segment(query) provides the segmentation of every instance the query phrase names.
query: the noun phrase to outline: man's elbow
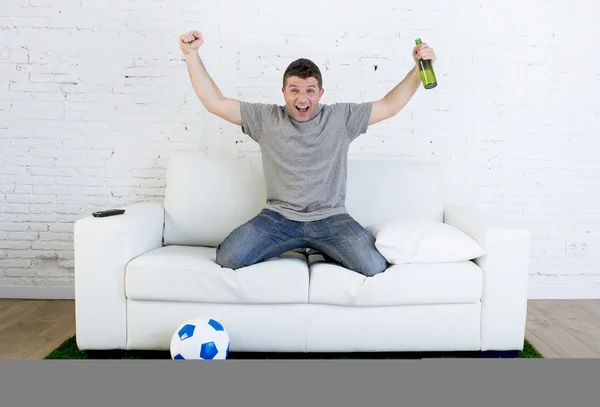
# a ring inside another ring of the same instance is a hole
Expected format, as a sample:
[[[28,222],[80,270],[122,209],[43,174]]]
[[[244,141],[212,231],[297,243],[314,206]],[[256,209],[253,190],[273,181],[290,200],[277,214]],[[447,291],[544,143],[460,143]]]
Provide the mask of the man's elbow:
[[[215,99],[211,99],[203,101],[203,105],[208,112],[212,114],[219,115],[221,112],[223,108],[223,100],[220,98],[213,98]]]
[[[390,118],[395,116],[402,110],[405,105],[406,104],[399,101],[391,99],[392,100],[387,100],[385,104],[386,108],[386,115]]]
[[[403,106],[396,101],[392,100],[385,100],[383,106],[383,115],[386,120],[395,116],[401,111]]]
[[[241,126],[241,114],[239,101],[235,99],[228,98],[222,97],[215,102],[210,104],[204,105],[208,112],[234,124]]]

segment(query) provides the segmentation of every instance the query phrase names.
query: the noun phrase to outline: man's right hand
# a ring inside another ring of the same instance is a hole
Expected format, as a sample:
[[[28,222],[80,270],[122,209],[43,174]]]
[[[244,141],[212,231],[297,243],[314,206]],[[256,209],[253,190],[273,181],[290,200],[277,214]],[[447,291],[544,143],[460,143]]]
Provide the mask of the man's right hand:
[[[181,35],[179,38],[179,42],[181,50],[185,55],[196,52],[198,52],[198,50],[203,43],[203,36],[200,32],[196,31],[191,31]]]

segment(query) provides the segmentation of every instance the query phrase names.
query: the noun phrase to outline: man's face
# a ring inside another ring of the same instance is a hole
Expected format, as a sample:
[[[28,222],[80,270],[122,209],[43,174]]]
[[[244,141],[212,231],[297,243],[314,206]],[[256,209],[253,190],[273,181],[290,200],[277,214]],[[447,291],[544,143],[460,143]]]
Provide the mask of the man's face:
[[[301,121],[305,121],[311,118],[318,106],[318,103],[323,94],[324,90],[319,88],[317,79],[311,77],[304,79],[295,76],[287,78],[286,87],[282,89],[287,107],[289,111],[296,120]]]

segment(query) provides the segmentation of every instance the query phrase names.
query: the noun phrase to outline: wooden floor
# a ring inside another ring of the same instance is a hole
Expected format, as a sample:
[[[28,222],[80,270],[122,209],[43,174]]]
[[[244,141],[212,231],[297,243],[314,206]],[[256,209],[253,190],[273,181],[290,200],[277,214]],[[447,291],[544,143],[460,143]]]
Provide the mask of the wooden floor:
[[[600,358],[600,300],[529,300],[526,338],[547,358]],[[26,300],[0,299],[0,359],[41,359],[65,340],[75,334],[75,316],[73,300]]]
[[[530,300],[528,306],[527,328],[526,337],[546,358],[600,358],[600,300]]]
[[[0,299],[0,359],[41,359],[64,341],[75,333],[75,315],[74,302],[70,300],[28,300]]]

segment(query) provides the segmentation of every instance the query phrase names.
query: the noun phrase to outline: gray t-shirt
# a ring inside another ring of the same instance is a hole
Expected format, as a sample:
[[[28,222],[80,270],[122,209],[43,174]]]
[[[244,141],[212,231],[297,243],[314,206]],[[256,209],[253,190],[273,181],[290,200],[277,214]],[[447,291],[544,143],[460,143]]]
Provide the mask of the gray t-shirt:
[[[289,219],[299,221],[312,221],[347,212],[345,206],[347,171],[347,156],[350,143],[360,135],[366,133],[372,106],[372,102],[360,103],[339,103],[328,105],[319,104],[312,118],[303,122],[295,120],[288,112],[287,107],[274,104],[252,103],[241,101],[242,132],[256,141],[260,146],[267,190],[266,208],[277,212]]]

